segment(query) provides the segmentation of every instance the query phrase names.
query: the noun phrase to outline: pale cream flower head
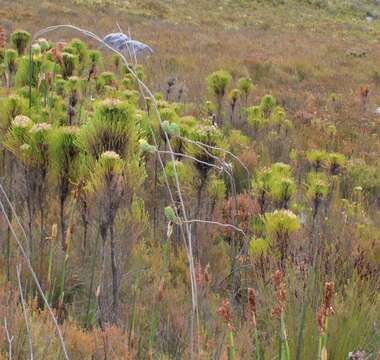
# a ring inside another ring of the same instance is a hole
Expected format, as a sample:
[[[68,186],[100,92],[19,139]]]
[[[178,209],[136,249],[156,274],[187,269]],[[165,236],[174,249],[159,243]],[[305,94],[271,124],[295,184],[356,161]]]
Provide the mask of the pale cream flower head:
[[[13,125],[13,126],[21,128],[27,128],[32,122],[32,120],[27,116],[23,115],[19,115],[15,117],[12,123]]]
[[[120,155],[113,151],[106,151],[102,153],[101,157],[104,158],[116,160],[119,160],[120,159]]]
[[[51,125],[47,123],[41,122],[43,123],[38,123],[34,125],[33,126],[30,131],[33,133],[36,133],[49,130],[51,127]]]

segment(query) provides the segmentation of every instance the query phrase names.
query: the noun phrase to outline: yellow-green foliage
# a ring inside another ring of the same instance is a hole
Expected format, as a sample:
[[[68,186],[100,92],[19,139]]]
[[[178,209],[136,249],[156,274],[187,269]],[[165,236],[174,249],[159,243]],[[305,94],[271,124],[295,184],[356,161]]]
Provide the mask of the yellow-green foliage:
[[[238,88],[244,96],[245,100],[246,102],[253,88],[253,83],[251,78],[249,77],[243,77],[239,79],[237,84]]]
[[[124,101],[116,99],[107,99],[97,104],[94,114],[91,120],[82,127],[79,133],[79,141],[84,150],[90,155],[98,159],[102,153],[106,151],[114,151],[122,157],[126,156],[128,150],[134,151],[138,146],[139,130],[136,123],[135,115],[133,106]]]
[[[124,185],[123,180],[124,163],[119,154],[111,150],[102,153],[99,158],[96,162],[89,184],[89,191],[95,193],[100,193],[104,191],[108,191],[111,185],[113,191],[120,194],[123,190]]]
[[[17,53],[15,50],[11,49],[7,49],[4,53],[4,64],[9,72],[14,72],[16,68],[16,65]]]
[[[229,86],[232,80],[231,76],[229,72],[225,70],[219,70],[209,75],[208,79],[207,79],[209,91],[217,97],[222,97],[225,95],[227,87]]]
[[[165,173],[171,186],[176,186],[175,171],[176,171],[178,178],[180,182],[188,191],[192,191],[191,190],[194,186],[195,178],[191,175],[194,170],[190,162],[174,161],[176,162],[169,161],[165,166]],[[160,183],[165,187],[165,177],[163,173],[160,176]]]
[[[274,163],[270,169],[265,168],[258,171],[252,182],[253,191],[256,196],[265,196],[272,200],[276,206],[288,208],[296,192],[296,187],[291,168],[289,165],[282,163]]]
[[[330,171],[331,174],[336,175],[337,175],[344,166],[346,161],[344,155],[339,153],[329,153],[327,157],[327,161]]]
[[[271,95],[267,95],[262,98],[262,99],[259,106],[262,113],[267,116],[271,114],[276,105],[277,102],[275,98]]]
[[[226,192],[226,187],[225,182],[221,179],[214,178],[209,181],[207,191],[210,197],[215,201],[216,201],[224,199]]]
[[[292,211],[288,210],[276,210],[273,212],[265,214],[265,225],[267,233],[272,237],[281,236],[289,236],[294,233],[298,231],[300,227],[300,223],[298,217]]]
[[[252,258],[260,257],[261,256],[266,254],[268,250],[269,246],[269,244],[267,240],[263,238],[254,238],[250,240],[249,245],[249,253]]]
[[[72,126],[60,126],[62,127],[53,128],[50,133],[48,141],[49,143],[49,147],[50,163],[54,174],[60,177],[62,176],[71,178],[74,182],[74,177],[77,172],[79,150],[77,142],[77,136],[79,128]]]
[[[27,101],[23,98],[17,95],[12,94],[6,98],[0,100],[0,128],[3,135],[7,131],[10,126],[12,121],[17,115],[21,115],[26,113],[28,105],[27,106]]]
[[[63,75],[64,79],[66,79],[71,76],[73,76],[78,65],[78,56],[68,52],[66,51],[62,53],[63,67]]]
[[[307,195],[311,200],[315,200],[322,199],[326,197],[329,191],[329,182],[327,176],[323,173],[318,173],[312,172],[308,174],[307,179]]]
[[[72,39],[70,43],[69,44],[70,47],[74,49],[75,52],[78,57],[79,67],[80,70],[83,70],[87,64],[87,63],[89,59],[88,48],[86,44],[82,41],[79,39]]]
[[[325,164],[327,160],[328,155],[327,155],[326,151],[320,150],[311,150],[306,153],[306,157],[307,159],[315,169],[316,170],[318,170],[322,168]]]
[[[247,117],[247,121],[249,126],[255,131],[257,131],[267,123],[263,117],[263,114],[259,106],[251,106],[253,107],[249,107],[246,109]]]

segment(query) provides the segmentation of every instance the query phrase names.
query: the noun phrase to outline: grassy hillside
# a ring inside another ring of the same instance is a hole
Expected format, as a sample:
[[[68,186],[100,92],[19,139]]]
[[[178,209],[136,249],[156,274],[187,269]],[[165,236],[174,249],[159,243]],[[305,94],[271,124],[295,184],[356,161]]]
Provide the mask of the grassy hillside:
[[[354,105],[360,100],[358,94],[360,86],[368,84],[371,89],[371,110],[380,103],[376,93],[379,74],[376,60],[379,56],[378,36],[380,27],[379,21],[368,22],[365,18],[367,9],[375,15],[380,11],[372,2],[330,2],[324,6],[324,1],[318,2],[285,1],[281,2],[233,1],[194,1],[189,4],[179,1],[148,1],[92,2],[80,1],[72,2],[32,1],[2,2],[1,13],[3,23],[11,30],[21,25],[32,31],[48,25],[66,22],[86,27],[102,35],[117,29],[117,23],[136,38],[149,43],[157,52],[147,63],[149,79],[156,89],[164,88],[169,77],[177,76],[186,89],[187,96],[193,100],[205,93],[204,79],[207,74],[219,68],[226,68],[237,77],[243,74],[251,76],[254,80],[258,97],[268,92],[274,93],[293,115],[300,110],[311,113],[324,111],[332,95],[337,94],[346,112],[336,117],[337,121],[355,121],[359,116]],[[66,34],[59,34],[64,39]]]

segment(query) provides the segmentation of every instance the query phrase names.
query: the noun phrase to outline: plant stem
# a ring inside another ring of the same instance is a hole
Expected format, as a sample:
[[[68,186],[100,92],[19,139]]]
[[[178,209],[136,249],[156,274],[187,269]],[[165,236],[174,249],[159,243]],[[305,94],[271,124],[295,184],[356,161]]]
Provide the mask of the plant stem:
[[[236,352],[234,340],[234,335],[233,331],[230,331],[229,334],[229,338],[228,355],[228,360],[236,360]]]
[[[117,322],[118,306],[119,287],[118,286],[118,271],[117,267],[115,243],[114,232],[114,228],[113,223],[110,227],[110,238],[111,256],[111,260],[112,282],[113,292],[112,314],[111,319],[114,324],[118,323]]]

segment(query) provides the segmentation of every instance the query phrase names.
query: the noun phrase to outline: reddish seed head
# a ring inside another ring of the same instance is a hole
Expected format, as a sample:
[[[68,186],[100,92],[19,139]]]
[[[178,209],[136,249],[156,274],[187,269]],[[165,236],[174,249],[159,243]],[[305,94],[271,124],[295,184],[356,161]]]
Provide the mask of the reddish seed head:
[[[256,314],[256,294],[254,289],[252,288],[248,288],[248,298],[249,310],[255,314]]]
[[[320,333],[321,334],[325,332],[326,328],[326,321],[329,316],[333,314],[334,314],[334,310],[332,306],[332,300],[334,292],[334,283],[332,282],[326,282],[325,285],[324,299],[317,313],[317,319],[318,329]]]
[[[234,332],[235,328],[232,322],[232,317],[230,307],[230,302],[226,299],[224,299],[219,307],[217,311],[218,314],[223,320],[227,325],[230,330]]]
[[[248,300],[249,310],[251,314],[252,318],[253,325],[256,329],[256,294],[254,289],[252,288],[248,288]]]

